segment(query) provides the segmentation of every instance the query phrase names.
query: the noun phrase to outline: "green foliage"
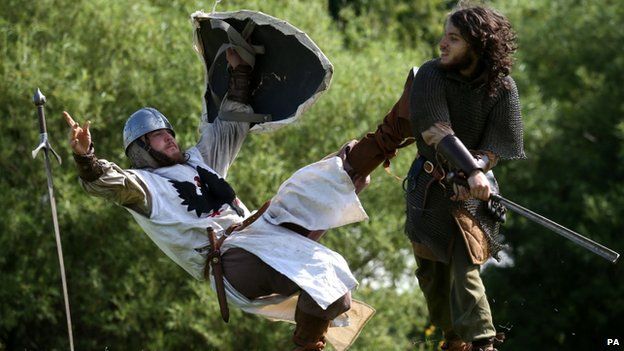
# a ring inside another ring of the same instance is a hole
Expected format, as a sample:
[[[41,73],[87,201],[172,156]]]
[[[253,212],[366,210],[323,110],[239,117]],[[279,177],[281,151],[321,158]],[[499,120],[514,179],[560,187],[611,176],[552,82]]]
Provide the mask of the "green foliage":
[[[624,250],[620,236],[623,225],[623,144],[622,125],[624,90],[618,79],[624,75],[624,57],[618,47],[624,43],[624,33],[617,28],[624,19],[624,12],[617,2],[570,1],[544,2],[517,2],[505,4],[514,23],[519,23],[519,84],[527,130],[526,138],[529,160],[507,168],[501,181],[509,197],[619,252]],[[574,245],[560,237],[523,220],[515,219],[506,229],[516,265],[505,269],[489,271],[487,275],[495,315],[501,324],[513,325],[512,336],[508,343],[509,349],[538,349],[545,346],[554,349],[596,349],[611,335],[622,335],[616,321],[624,317],[624,275],[619,264],[614,266]]]
[[[207,285],[194,281],[155,247],[124,210],[85,195],[80,188],[65,139],[67,131],[60,112],[67,109],[79,122],[89,118],[98,155],[127,167],[121,145],[121,128],[128,115],[141,106],[156,106],[172,119],[184,146],[194,144],[203,91],[203,66],[192,48],[192,29],[187,16],[204,5],[188,1],[172,4],[165,2],[46,1],[26,5],[16,1],[5,2],[0,20],[1,65],[0,100],[3,131],[0,186],[2,190],[0,235],[1,298],[0,349],[67,349],[67,342],[60,280],[41,159],[31,160],[30,151],[38,139],[31,93],[39,86],[47,97],[48,128],[51,142],[64,160],[63,166],[54,165],[55,187],[62,234],[77,349],[214,349],[224,350],[289,348],[292,326],[273,322],[232,310],[232,323],[225,325],[219,319],[217,301]],[[287,20],[307,32],[328,55],[336,67],[333,86],[300,123],[273,134],[251,136],[231,172],[231,181],[250,208],[260,206],[294,170],[333,151],[349,138],[356,138],[375,125],[399,94],[410,63],[423,60],[413,52],[398,50],[395,43],[379,42],[357,56],[343,50],[341,37],[322,2],[290,1],[286,7],[281,1],[231,2],[220,4],[219,11],[252,8]],[[390,188],[394,191],[379,199],[370,191],[363,200],[374,216],[365,226],[345,228],[327,235],[326,244],[346,254],[356,274],[368,281],[382,280],[390,286],[374,291],[365,283],[355,297],[379,305],[386,293],[393,294],[395,282],[404,275],[409,256],[396,250],[406,244],[402,231],[402,201],[397,182],[379,172],[374,189]],[[361,338],[357,345],[378,345],[386,350],[397,342],[409,348],[408,334],[418,335],[418,325],[424,327],[424,313],[416,325],[410,315],[400,313],[412,299],[414,308],[424,309],[417,289],[402,293],[390,310],[404,322],[389,328],[379,324],[394,314],[379,314],[377,331]],[[396,164],[396,174],[404,174],[413,155],[405,154]],[[380,278],[375,267],[383,267],[386,276]],[[381,52],[399,52],[384,58]]]
[[[147,0],[130,2],[48,0],[33,2],[5,0],[0,15],[0,155],[0,350],[28,349],[67,350],[62,290],[41,158],[32,161],[30,152],[38,140],[32,94],[39,86],[48,99],[46,106],[51,143],[63,158],[63,165],[53,167],[77,349],[192,350],[289,349],[292,325],[272,322],[233,309],[230,325],[221,322],[215,297],[207,284],[195,281],[157,249],[123,209],[86,196],[79,186],[65,137],[67,130],[60,113],[65,109],[81,122],[89,118],[98,155],[128,167],[121,145],[121,128],[128,115],[142,106],[156,106],[171,119],[184,146],[194,145],[204,89],[203,66],[193,50],[189,14],[200,9],[211,11],[212,2]],[[511,17],[521,42],[514,73],[522,99],[528,161],[502,163],[496,170],[505,195],[619,251],[624,249],[617,236],[624,225],[624,120],[624,89],[617,79],[624,76],[623,34],[617,25],[624,20],[624,11],[616,1],[513,1],[494,4]],[[335,64],[332,86],[298,123],[273,134],[250,135],[228,178],[249,208],[256,208],[273,195],[279,184],[297,169],[338,149],[343,143],[374,129],[400,94],[408,69],[434,56],[445,13],[455,4],[450,1],[385,1],[345,0],[321,1],[223,1],[216,10],[255,9],[286,20],[305,31]],[[512,214],[504,228],[515,264],[506,268],[487,267],[484,275],[497,324],[514,325],[506,349],[593,349],[609,335],[617,336],[616,323],[624,314],[623,271]],[[371,220],[329,232],[322,242],[344,255],[361,284],[354,297],[373,305],[378,311],[354,346],[354,350],[435,350],[441,334],[429,326],[424,301],[413,275],[414,263],[403,229],[404,203],[400,182],[378,169],[369,188],[361,196]],[[401,178],[405,174],[417,150],[410,146],[394,159],[390,170]]]
[[[437,43],[442,34],[443,29],[441,23],[445,15],[454,5],[457,1],[423,0],[418,1],[402,0],[398,1],[394,0],[373,1],[367,0],[329,0],[330,11],[341,27],[344,33],[344,40],[346,46],[357,51],[366,46],[379,41],[389,41],[398,43],[402,48],[413,48],[429,58],[436,55]]]

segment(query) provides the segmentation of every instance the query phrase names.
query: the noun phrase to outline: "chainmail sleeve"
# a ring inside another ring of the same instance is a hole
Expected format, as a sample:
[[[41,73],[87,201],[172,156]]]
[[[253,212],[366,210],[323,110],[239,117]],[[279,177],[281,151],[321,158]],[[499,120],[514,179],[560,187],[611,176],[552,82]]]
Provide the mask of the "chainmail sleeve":
[[[511,77],[507,77],[510,89],[501,89],[498,100],[492,109],[489,118],[489,122],[485,131],[484,137],[478,148],[480,150],[488,151],[492,152],[501,159],[522,159],[526,158],[523,147],[523,124],[520,109],[519,97],[516,85],[514,81]]]
[[[437,67],[437,61],[433,60],[425,63],[418,71],[414,79],[412,90],[412,95],[410,101],[410,118],[414,129],[413,134],[418,136],[431,127],[434,123],[439,122],[450,123],[450,117],[446,95],[444,74]]]

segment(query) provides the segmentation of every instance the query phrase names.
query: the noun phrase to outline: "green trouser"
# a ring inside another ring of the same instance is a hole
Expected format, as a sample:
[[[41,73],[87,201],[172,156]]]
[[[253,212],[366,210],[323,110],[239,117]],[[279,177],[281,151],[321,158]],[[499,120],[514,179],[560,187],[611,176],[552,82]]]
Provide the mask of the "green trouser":
[[[416,256],[418,267],[416,274],[421,289],[425,296],[432,323],[442,329],[447,340],[459,338],[468,342],[478,339],[494,337],[496,333],[493,323],[489,304],[485,292],[485,288],[480,276],[479,266],[472,263],[469,259],[464,241],[460,234],[456,233],[452,253],[449,264],[429,260]]]

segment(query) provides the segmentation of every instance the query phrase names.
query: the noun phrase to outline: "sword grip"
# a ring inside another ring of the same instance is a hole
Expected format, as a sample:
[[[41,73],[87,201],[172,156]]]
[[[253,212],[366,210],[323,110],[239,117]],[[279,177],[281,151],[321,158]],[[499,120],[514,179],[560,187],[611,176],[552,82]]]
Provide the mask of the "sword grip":
[[[42,134],[46,134],[47,132],[47,128],[46,124],[44,108],[43,105],[39,105],[41,106],[37,106],[38,115],[39,119],[39,123],[40,133]]]
[[[47,133],[47,130],[45,116],[44,106],[46,102],[46,98],[41,92],[39,88],[37,88],[33,97],[33,102],[37,107],[37,109],[39,120],[40,133],[43,134]]]
[[[445,178],[448,183],[455,183],[455,184],[463,186],[467,188],[470,188],[468,181],[465,177],[463,177],[456,172],[452,171],[447,173]]]

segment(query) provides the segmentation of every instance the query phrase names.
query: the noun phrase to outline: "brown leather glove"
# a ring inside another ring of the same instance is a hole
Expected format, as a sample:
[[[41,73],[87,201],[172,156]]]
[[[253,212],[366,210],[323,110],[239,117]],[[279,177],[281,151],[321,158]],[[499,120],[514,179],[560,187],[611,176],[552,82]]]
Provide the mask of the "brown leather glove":
[[[252,67],[246,64],[241,64],[230,70],[230,74],[228,86],[228,99],[239,102],[245,104],[249,104],[250,100],[251,74],[253,70]]]

